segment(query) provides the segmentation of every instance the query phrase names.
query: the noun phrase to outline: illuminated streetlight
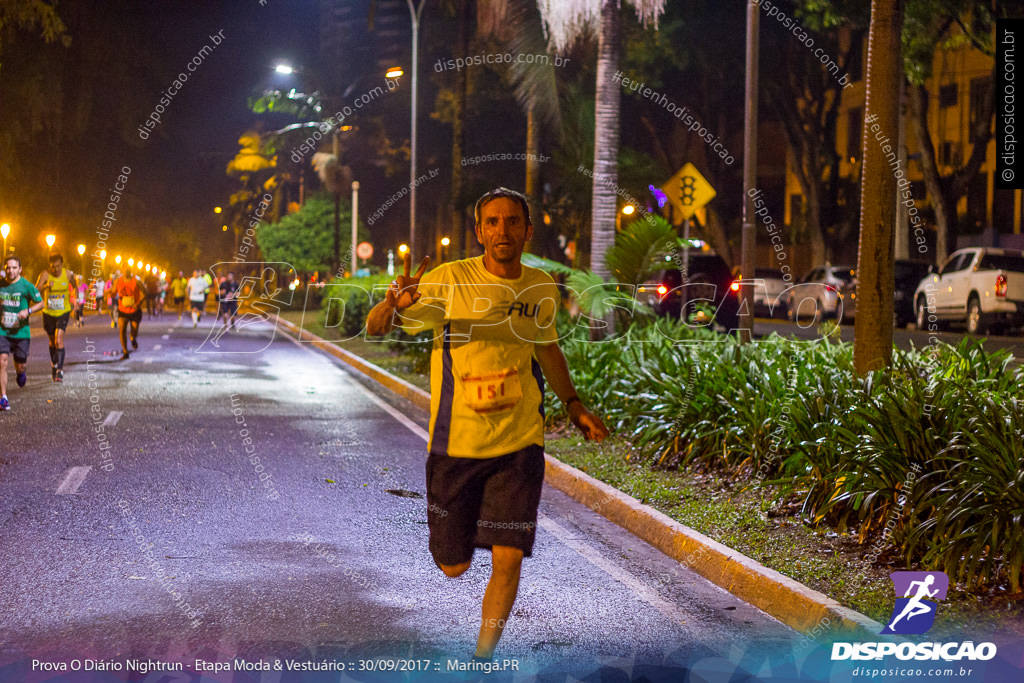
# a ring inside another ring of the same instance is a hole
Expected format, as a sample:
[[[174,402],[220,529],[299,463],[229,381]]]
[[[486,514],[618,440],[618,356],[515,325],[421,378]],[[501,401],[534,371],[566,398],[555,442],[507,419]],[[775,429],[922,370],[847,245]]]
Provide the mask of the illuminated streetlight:
[[[280,63],[275,66],[275,71],[280,74],[286,75],[290,75],[294,72],[294,68],[287,64]]]
[[[404,72],[401,67],[393,67],[386,72],[386,78],[397,78],[403,75]]]
[[[101,260],[105,260],[107,254],[106,250],[101,250],[99,255],[100,255]]]
[[[120,265],[122,261],[122,259],[121,255],[116,255],[115,260],[116,264]]]
[[[48,247],[52,248],[55,243],[55,239],[56,239],[54,234],[47,234],[45,238],[46,243]]]
[[[4,248],[4,258],[7,254],[7,238],[10,232],[10,224],[5,223],[0,226],[0,234],[3,238]]]
[[[130,267],[134,266],[135,262],[134,258],[129,258],[127,263],[128,263],[129,268]]]
[[[223,211],[222,207],[218,206],[214,208],[214,213],[219,214]]]
[[[628,216],[633,214],[635,210],[634,205],[628,204],[623,207],[622,212],[623,214]]]
[[[409,251],[409,247],[405,244],[401,244],[398,248],[399,254],[404,257],[405,254]]]

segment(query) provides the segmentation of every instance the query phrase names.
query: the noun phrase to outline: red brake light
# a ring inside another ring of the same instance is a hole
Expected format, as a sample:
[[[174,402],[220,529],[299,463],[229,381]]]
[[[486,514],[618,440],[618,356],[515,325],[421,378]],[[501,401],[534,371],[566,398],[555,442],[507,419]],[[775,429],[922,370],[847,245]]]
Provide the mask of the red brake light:
[[[731,291],[735,292],[739,292],[740,288],[740,285],[738,281],[733,281],[730,286]]]
[[[668,288],[664,285],[659,285],[657,289],[658,294],[660,297],[664,297],[668,291]]]
[[[1001,275],[997,276],[995,288],[995,295],[998,297],[1005,297],[1007,294],[1007,277],[1003,274],[999,274]]]

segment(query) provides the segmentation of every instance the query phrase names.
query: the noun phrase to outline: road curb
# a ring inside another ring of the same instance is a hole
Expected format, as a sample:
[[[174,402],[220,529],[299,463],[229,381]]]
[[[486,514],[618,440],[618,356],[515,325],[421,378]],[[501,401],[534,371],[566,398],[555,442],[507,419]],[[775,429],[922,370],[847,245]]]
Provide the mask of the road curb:
[[[546,462],[545,481],[607,519],[620,526],[725,590],[757,607],[795,630],[808,635],[812,639],[825,635],[873,640],[882,629],[882,625],[822,594],[674,520],[657,510],[569,465],[545,453]],[[355,355],[279,317],[273,316],[284,329],[339,359],[421,408],[429,410],[429,394]]]

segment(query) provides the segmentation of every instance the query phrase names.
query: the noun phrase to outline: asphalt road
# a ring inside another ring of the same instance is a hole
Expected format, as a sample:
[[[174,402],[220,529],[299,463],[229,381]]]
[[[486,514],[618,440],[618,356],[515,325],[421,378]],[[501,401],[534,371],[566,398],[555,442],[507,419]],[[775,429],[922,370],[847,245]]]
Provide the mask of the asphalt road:
[[[0,414],[0,535],[5,553],[0,568],[0,680],[128,680],[127,669],[94,679],[39,671],[87,659],[119,663],[134,659],[184,663],[182,673],[145,680],[195,680],[197,660],[231,664],[233,660],[343,663],[349,671],[300,680],[424,680],[423,674],[354,672],[368,665],[413,666],[435,673],[469,659],[474,649],[482,596],[489,573],[489,553],[477,552],[474,566],[459,579],[447,579],[433,564],[427,549],[424,473],[426,413],[372,393],[332,359],[260,323],[221,339],[217,348],[207,341],[211,320],[196,328],[167,316],[142,323],[139,350],[126,362],[105,319],[90,316],[84,329],[69,329],[65,383],[50,382],[45,337],[34,337],[26,389],[10,388],[12,411]],[[534,558],[525,559],[520,593],[496,657],[515,662],[522,674],[491,674],[485,680],[670,679],[685,667],[712,672],[761,670],[765,657],[788,651],[798,636],[789,628],[687,570],[554,489],[545,488]],[[210,671],[203,680],[295,680],[287,675]]]

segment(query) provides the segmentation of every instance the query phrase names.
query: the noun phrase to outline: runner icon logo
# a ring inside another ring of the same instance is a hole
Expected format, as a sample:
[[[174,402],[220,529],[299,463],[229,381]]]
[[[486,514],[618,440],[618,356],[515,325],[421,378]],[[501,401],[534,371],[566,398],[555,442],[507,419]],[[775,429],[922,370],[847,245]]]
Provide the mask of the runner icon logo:
[[[884,634],[922,634],[928,631],[933,625],[938,602],[945,599],[949,581],[945,572],[929,572],[897,571],[890,575],[894,585],[896,600],[889,624],[879,633]]]

